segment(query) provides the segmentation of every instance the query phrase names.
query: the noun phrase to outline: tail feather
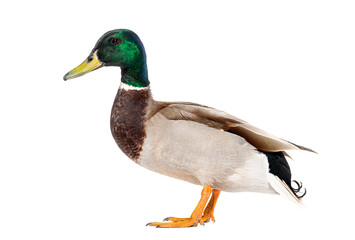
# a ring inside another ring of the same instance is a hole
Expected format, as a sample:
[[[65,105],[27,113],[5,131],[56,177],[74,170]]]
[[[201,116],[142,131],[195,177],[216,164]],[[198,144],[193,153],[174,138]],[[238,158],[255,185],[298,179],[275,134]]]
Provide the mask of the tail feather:
[[[302,182],[299,183],[298,181],[294,180],[293,181],[297,186],[297,188],[293,188],[291,185],[291,189],[296,196],[300,199],[304,197],[306,194],[307,193],[306,188],[303,188]],[[304,192],[300,195],[299,194],[302,189],[303,189]]]
[[[271,173],[268,173],[268,177],[267,178],[269,183],[277,193],[289,200],[299,205],[302,205],[301,198],[306,194],[306,190],[301,196],[299,196],[296,194],[302,189],[302,185],[295,181],[298,187],[296,188],[289,187],[285,182],[278,177]]]

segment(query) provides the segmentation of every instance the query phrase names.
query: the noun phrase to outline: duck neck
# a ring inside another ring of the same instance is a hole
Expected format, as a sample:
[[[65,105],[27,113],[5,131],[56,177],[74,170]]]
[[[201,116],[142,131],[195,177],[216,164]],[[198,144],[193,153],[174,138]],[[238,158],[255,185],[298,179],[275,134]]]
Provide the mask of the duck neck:
[[[148,87],[150,83],[148,79],[148,74],[147,67],[145,59],[143,59],[142,62],[133,67],[121,68],[121,74],[122,74],[121,78],[121,82],[133,87],[144,88],[144,87]]]

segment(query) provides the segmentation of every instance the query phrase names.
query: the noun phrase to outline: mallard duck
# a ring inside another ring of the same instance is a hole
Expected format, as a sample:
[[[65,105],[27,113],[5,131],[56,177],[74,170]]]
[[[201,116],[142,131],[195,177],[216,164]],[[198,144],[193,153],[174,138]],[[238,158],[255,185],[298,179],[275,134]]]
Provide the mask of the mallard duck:
[[[314,152],[310,149],[279,138],[251,125],[245,121],[219,110],[202,105],[188,102],[165,102],[157,101],[152,98],[148,74],[145,49],[139,37],[132,31],[125,29],[120,29],[107,32],[100,38],[91,52],[84,62],[66,74],[64,80],[76,78],[104,66],[117,66],[121,68],[121,83],[114,101],[111,114],[111,132],[119,148],[134,162],[150,170],[172,177],[203,186],[200,201],[189,218],[168,217],[162,222],[151,222],[146,225],[164,228],[197,226],[214,219],[214,209],[218,198],[221,191],[234,192],[249,191],[275,194],[279,194],[299,204],[305,192],[300,184],[296,180],[293,188],[290,168],[285,157],[287,150],[303,150]]]

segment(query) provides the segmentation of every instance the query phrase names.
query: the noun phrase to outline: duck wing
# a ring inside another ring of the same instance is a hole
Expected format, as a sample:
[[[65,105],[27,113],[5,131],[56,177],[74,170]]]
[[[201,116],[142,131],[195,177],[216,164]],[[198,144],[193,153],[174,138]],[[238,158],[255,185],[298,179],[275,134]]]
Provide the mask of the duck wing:
[[[275,152],[291,150],[303,150],[317,153],[309,148],[302,146],[293,143],[277,137],[248,123],[245,121],[222,111],[209,107],[193,103],[185,102],[159,102],[160,107],[158,112],[170,120],[181,120],[194,121],[208,126],[214,128],[226,131],[240,136],[256,148],[262,151],[269,152]]]

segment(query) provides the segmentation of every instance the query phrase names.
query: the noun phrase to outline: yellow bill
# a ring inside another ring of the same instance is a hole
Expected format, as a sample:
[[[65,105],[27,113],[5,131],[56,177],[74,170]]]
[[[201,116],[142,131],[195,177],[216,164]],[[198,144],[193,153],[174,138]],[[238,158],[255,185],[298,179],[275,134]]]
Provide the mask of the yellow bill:
[[[81,76],[98,68],[102,66],[103,65],[99,60],[97,56],[97,50],[92,54],[81,64],[69,72],[64,76],[64,80],[67,80],[75,78]]]

